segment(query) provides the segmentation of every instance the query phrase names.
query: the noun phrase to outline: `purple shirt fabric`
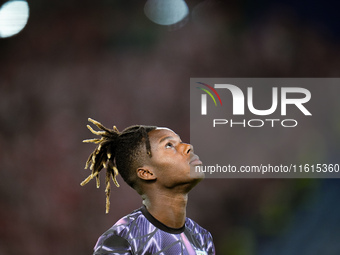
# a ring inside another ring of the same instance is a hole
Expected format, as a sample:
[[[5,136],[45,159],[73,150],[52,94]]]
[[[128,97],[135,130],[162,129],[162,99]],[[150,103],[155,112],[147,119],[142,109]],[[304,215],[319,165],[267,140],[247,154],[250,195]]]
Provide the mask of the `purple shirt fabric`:
[[[186,218],[185,224],[182,228],[176,229],[167,227],[152,216],[144,206],[143,207],[122,218],[117,222],[99,238],[94,248],[94,255],[124,254],[125,255],[186,255],[215,255],[215,249],[211,234],[189,218]]]

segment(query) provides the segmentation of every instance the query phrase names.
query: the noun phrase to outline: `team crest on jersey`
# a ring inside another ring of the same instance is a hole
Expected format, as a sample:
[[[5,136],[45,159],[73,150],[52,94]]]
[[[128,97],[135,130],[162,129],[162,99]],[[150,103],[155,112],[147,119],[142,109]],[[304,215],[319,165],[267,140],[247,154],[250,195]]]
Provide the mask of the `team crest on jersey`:
[[[196,250],[196,254],[199,255],[208,255],[206,251],[204,251]]]

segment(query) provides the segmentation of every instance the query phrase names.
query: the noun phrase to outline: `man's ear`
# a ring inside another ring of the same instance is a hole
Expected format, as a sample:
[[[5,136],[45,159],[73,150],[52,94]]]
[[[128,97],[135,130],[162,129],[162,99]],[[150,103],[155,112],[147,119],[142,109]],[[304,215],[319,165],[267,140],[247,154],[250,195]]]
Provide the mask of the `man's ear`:
[[[156,175],[152,169],[152,168],[147,166],[143,166],[143,167],[137,169],[137,175],[140,179],[148,181],[152,180],[156,180],[157,179]]]

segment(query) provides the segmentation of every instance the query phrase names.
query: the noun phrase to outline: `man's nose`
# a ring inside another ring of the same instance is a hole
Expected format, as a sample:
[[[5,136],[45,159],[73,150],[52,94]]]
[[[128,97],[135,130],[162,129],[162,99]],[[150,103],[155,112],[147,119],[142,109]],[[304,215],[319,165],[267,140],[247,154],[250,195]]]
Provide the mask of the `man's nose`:
[[[190,144],[185,144],[184,151],[185,154],[188,154],[193,153],[193,146]]]

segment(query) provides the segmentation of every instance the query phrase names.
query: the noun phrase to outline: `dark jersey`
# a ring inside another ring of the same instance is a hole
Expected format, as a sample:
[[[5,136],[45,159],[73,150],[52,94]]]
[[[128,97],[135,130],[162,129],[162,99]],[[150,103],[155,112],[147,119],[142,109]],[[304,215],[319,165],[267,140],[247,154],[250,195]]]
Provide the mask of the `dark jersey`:
[[[169,228],[154,218],[147,210],[144,206],[143,207],[122,218],[99,238],[97,243],[94,248],[94,255],[124,254],[145,255],[205,255],[215,254],[215,250],[211,234],[189,218],[186,218],[185,224],[182,228],[178,229]]]

